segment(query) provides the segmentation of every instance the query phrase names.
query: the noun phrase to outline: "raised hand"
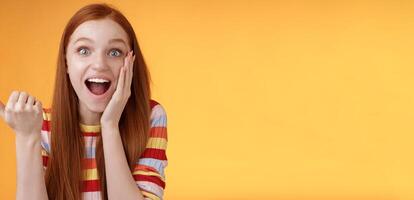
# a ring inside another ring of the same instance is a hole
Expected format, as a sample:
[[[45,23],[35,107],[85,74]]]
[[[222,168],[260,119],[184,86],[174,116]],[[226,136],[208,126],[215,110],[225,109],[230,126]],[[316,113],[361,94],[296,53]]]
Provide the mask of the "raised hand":
[[[117,87],[111,99],[105,109],[102,115],[100,120],[102,125],[111,125],[118,126],[119,121],[122,113],[129,98],[131,93],[131,85],[133,73],[133,66],[135,58],[135,54],[133,57],[133,51],[130,51],[127,55],[124,60],[124,65],[121,67],[117,84]]]
[[[4,105],[0,100],[0,116],[14,131],[14,132],[20,136],[29,136],[32,134],[40,133],[41,130],[43,117],[42,116],[42,105],[40,101],[25,92],[13,91],[10,96],[6,105]]]

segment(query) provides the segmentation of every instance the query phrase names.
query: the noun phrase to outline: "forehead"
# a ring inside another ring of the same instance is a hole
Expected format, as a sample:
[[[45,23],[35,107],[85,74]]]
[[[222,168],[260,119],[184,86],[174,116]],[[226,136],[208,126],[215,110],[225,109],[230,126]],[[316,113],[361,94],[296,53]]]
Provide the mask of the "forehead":
[[[84,37],[89,38],[98,43],[105,43],[110,40],[116,38],[120,38],[124,40],[128,44],[129,39],[127,34],[121,26],[113,20],[105,18],[106,19],[94,20],[90,20],[83,23],[78,26],[72,34],[70,38],[69,43],[73,42],[80,38]]]

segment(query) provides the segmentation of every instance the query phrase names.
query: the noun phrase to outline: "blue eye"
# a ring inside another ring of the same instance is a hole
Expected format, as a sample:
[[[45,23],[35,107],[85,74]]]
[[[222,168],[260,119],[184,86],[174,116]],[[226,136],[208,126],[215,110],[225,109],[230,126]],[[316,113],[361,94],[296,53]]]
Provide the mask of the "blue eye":
[[[79,47],[77,50],[77,53],[78,51],[81,55],[85,55],[86,52],[88,52],[90,51],[86,49],[88,48],[83,47]]]
[[[114,50],[110,52],[111,57],[112,56],[116,56],[117,57],[121,55],[122,53],[123,52],[118,49],[112,49]],[[111,53],[115,52],[115,55]]]
[[[88,48],[83,46],[81,48],[80,46],[77,50],[77,52],[81,55],[86,55],[90,54],[90,52]],[[123,54],[121,50],[117,49],[114,49],[110,51],[110,56],[113,56],[118,57],[122,55]]]

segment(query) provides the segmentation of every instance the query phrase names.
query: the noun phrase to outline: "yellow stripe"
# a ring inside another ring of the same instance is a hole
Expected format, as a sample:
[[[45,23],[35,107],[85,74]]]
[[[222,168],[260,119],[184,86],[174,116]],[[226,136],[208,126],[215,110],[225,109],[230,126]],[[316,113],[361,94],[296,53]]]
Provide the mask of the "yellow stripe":
[[[101,128],[101,126],[99,125],[89,125],[81,124],[80,122],[80,125],[81,131],[86,132],[100,132]],[[49,113],[43,112],[43,119],[49,121],[51,121],[51,113]]]
[[[153,200],[160,200],[160,198],[153,194],[145,191],[140,190],[142,191],[140,192],[142,192],[144,196],[148,197]]]
[[[50,121],[51,117],[51,113],[47,113],[43,112],[43,119]]]
[[[86,132],[100,132],[101,128],[101,126],[99,125],[89,125],[81,124],[80,122],[80,125],[81,131]]]
[[[134,170],[133,175],[138,175],[138,174],[142,175],[153,176],[159,177],[162,181],[166,181],[164,179],[160,174],[153,172],[138,170],[136,171],[135,172]]]
[[[44,156],[48,156],[48,155],[47,151],[42,148],[41,151],[41,155]]]
[[[159,138],[155,137],[153,138],[149,138],[148,143],[147,141],[147,146],[145,147],[149,148],[164,149],[166,149],[167,145],[167,140],[164,138]]]
[[[97,180],[99,179],[97,170],[96,168],[94,169],[87,169],[83,170],[83,179],[81,180]]]

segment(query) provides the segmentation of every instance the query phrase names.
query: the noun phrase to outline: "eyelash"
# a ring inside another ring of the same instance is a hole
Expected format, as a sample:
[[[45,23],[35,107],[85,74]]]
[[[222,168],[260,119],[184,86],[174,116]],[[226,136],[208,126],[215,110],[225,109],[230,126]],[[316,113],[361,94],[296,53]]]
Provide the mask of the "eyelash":
[[[80,50],[85,49],[89,50],[88,47],[82,46],[80,47],[78,47],[76,51],[78,54]],[[116,57],[118,57],[123,55],[123,51],[117,48],[113,48],[112,50],[111,48],[111,51],[114,50],[118,51],[120,54],[120,55]],[[79,54],[82,55],[84,54]]]

